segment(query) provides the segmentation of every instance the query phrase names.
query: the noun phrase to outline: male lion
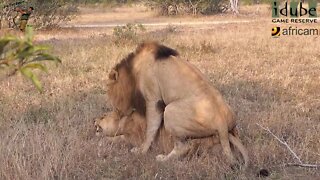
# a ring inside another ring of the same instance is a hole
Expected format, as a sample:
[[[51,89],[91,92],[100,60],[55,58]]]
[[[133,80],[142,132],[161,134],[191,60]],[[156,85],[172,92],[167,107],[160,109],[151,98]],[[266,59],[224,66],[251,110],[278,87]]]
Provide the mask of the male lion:
[[[231,151],[230,142],[236,146],[242,154],[245,161],[245,166],[247,166],[248,160],[247,152],[241,142],[237,135],[236,124],[233,112],[222,96],[210,83],[199,70],[187,61],[179,57],[176,51],[168,47],[152,42],[142,43],[133,54],[132,53],[113,68],[109,74],[108,91],[107,91],[112,105],[124,116],[134,109],[141,115],[146,117],[147,121],[146,137],[141,147],[132,149],[133,152],[137,152],[146,153],[154,140],[163,118],[165,128],[174,138],[174,149],[167,155],[158,155],[156,159],[159,161],[165,161],[172,158],[180,156],[188,146],[185,141],[190,138],[200,138],[218,135],[224,152],[231,164],[235,164],[235,159]],[[159,106],[163,101],[165,108],[163,112]]]

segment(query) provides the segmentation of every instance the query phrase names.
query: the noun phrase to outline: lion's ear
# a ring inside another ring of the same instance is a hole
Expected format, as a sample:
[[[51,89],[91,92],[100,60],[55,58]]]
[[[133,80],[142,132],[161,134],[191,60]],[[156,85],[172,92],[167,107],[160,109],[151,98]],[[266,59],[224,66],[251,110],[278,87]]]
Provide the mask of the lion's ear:
[[[109,74],[109,79],[115,81],[117,81],[119,73],[118,75],[118,72],[115,70],[113,68]]]

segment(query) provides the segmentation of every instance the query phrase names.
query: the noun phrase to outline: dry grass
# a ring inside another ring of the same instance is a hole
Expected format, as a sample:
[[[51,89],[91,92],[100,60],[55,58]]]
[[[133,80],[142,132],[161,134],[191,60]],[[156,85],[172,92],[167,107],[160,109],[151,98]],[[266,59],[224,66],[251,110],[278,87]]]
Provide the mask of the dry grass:
[[[282,166],[294,160],[293,156],[272,137],[254,124],[259,123],[270,128],[278,136],[284,138],[303,161],[310,163],[320,163],[320,98],[319,94],[320,84],[320,54],[317,46],[320,42],[320,38],[308,37],[283,37],[276,39],[270,37],[271,24],[266,26],[265,21],[246,24],[217,25],[203,30],[180,28],[173,32],[166,29],[144,33],[138,40],[154,39],[179,50],[181,55],[197,66],[223,94],[236,113],[242,140],[250,152],[251,164],[246,172],[230,170],[221,156],[221,151],[204,153],[180,160],[166,163],[155,163],[156,149],[144,156],[135,156],[128,151],[130,147],[123,144],[112,144],[104,139],[99,139],[94,135],[93,119],[105,112],[108,106],[105,82],[108,70],[119,60],[135,48],[136,43],[127,43],[116,47],[111,36],[95,34],[79,38],[59,38],[43,41],[54,46],[54,52],[63,59],[63,64],[57,68],[53,66],[48,75],[41,76],[45,89],[44,94],[39,94],[31,84],[19,76],[0,81],[0,179],[257,179],[256,174],[262,167],[270,170],[272,179],[318,179],[320,175],[318,170]],[[78,34],[80,30],[69,31]]]

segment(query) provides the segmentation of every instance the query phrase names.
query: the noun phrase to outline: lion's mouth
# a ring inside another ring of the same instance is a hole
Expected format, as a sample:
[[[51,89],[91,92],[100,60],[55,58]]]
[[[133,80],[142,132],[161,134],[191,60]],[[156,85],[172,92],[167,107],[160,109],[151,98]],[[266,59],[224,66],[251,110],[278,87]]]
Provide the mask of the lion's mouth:
[[[95,125],[96,133],[97,137],[98,136],[103,132],[103,130],[99,125]]]
[[[96,127],[96,132],[100,132],[98,133],[102,132],[102,128],[99,126]]]

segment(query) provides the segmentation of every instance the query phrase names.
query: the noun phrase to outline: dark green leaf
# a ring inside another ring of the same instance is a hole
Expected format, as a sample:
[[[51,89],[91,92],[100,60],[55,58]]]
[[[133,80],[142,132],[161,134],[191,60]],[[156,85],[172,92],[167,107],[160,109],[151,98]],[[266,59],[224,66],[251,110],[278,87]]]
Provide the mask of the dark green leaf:
[[[55,61],[59,63],[61,63],[61,61],[58,57],[50,55],[51,54],[41,53],[39,54],[38,55],[38,56],[31,61]]]
[[[20,71],[23,75],[32,81],[32,82],[41,93],[42,91],[42,86],[36,75],[28,68],[21,68]]]
[[[23,48],[22,47],[21,51],[19,51],[17,55],[17,59],[25,59],[29,57],[34,54],[34,50],[33,46],[27,46]]]
[[[43,65],[39,63],[30,63],[25,65],[21,68],[37,69],[41,70],[45,72],[47,72],[47,68]]]
[[[35,52],[48,50],[50,48],[48,46],[42,45],[36,45],[35,47],[34,45],[34,50]]]
[[[0,56],[2,54],[5,47],[10,41],[6,40],[1,40],[0,43]]]
[[[0,56],[2,54],[5,47],[6,46],[10,43],[8,42],[15,41],[16,41],[16,38],[12,36],[7,36],[1,39],[0,40]]]

